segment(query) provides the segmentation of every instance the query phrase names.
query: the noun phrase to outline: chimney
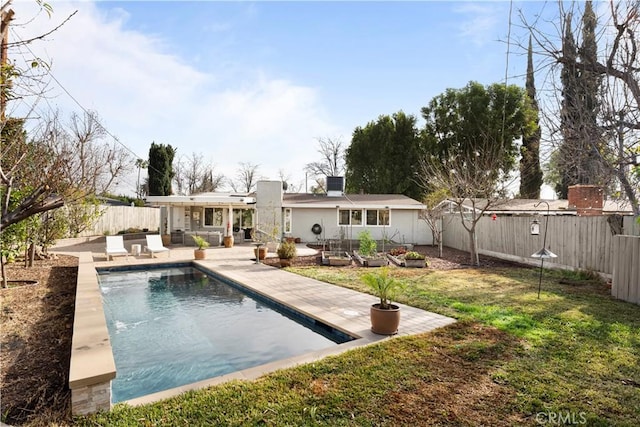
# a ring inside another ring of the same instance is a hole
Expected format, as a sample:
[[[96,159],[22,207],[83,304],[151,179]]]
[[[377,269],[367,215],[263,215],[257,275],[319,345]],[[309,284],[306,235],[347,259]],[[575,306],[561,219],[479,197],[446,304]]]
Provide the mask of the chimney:
[[[569,209],[575,209],[578,216],[595,216],[603,214],[603,191],[602,187],[591,185],[574,185],[568,187],[568,201]]]

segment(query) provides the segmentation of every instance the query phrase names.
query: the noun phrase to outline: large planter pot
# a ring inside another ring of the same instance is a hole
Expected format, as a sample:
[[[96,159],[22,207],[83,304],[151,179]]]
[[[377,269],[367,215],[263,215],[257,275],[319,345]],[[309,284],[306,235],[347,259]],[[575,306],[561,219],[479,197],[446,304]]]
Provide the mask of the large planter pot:
[[[197,260],[204,260],[206,257],[206,250],[204,249],[195,249],[194,252],[194,258]]]
[[[391,309],[379,309],[380,304],[373,304],[370,309],[371,327],[372,332],[383,335],[393,335],[397,333],[400,320],[400,307],[391,303]]]
[[[266,247],[262,247],[258,248],[254,248],[254,256],[257,257],[258,257],[259,254],[259,260],[264,260],[266,257],[268,252]]]
[[[234,237],[231,235],[227,236],[224,236],[223,240],[224,246],[225,248],[229,248],[233,247],[234,243]]]
[[[162,237],[161,238],[163,246],[167,246],[171,244],[171,234],[164,234],[160,236]]]

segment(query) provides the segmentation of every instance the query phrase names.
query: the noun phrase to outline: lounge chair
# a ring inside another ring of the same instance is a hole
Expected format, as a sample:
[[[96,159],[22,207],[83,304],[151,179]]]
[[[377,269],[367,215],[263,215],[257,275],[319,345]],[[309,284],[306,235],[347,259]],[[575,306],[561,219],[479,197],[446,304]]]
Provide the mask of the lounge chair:
[[[149,252],[152,258],[154,257],[154,253],[159,252],[167,252],[169,258],[170,254],[169,248],[163,246],[162,240],[160,235],[146,235],[147,246],[145,248],[145,252]]]
[[[114,255],[124,255],[128,258],[129,252],[125,249],[123,241],[123,236],[106,236],[106,247],[105,251],[108,262],[110,258],[110,256],[112,260]]]

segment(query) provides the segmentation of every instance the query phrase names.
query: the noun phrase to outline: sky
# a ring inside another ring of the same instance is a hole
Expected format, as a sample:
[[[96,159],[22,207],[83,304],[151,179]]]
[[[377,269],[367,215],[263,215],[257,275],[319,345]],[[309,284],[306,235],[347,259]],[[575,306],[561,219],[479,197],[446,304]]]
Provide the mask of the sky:
[[[479,2],[429,1],[395,2],[289,1],[281,2],[159,1],[48,1],[53,9],[51,16],[38,8],[35,0],[14,0],[15,17],[10,38],[23,40],[51,31],[77,10],[63,26],[13,57],[15,61],[29,61],[36,55],[49,65],[46,97],[29,97],[12,105],[13,111],[29,115],[34,121],[53,108],[66,117],[72,112],[95,111],[110,135],[106,141],[116,140],[136,157],[146,159],[152,142],[176,146],[178,159],[195,154],[214,165],[214,171],[234,180],[241,162],[258,165],[258,174],[264,179],[278,179],[281,170],[293,186],[305,191],[305,164],[319,160],[318,139],[340,140],[348,147],[354,128],[401,110],[420,118],[420,108],[448,88],[462,88],[471,80],[486,84],[505,81],[523,86],[527,55],[518,45],[529,36],[520,24],[520,14],[532,18],[551,6],[544,2],[492,1]],[[135,195],[136,170],[118,180],[118,193]]]

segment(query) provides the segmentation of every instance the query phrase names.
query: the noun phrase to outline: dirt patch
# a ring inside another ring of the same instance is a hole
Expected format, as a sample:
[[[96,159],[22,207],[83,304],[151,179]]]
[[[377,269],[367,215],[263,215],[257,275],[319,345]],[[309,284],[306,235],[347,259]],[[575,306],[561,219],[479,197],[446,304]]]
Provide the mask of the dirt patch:
[[[426,256],[429,268],[436,270],[447,270],[467,268],[479,268],[471,264],[469,253],[451,248],[443,247],[443,257],[438,257],[438,247],[423,245],[417,245],[412,249]],[[480,255],[480,268],[520,267],[531,267],[526,265],[491,257]],[[293,258],[291,266],[300,266],[321,265],[321,255],[315,255],[313,256],[306,256]],[[278,258],[266,258],[263,262],[268,265],[279,267],[280,263]],[[322,250],[322,246],[308,245],[311,247],[320,251]],[[357,267],[356,263],[352,263],[352,267]]]
[[[0,386],[2,390],[2,421],[16,425],[50,425],[54,422],[69,420],[70,393],[68,387],[68,378],[74,307],[74,300],[77,277],[77,257],[60,256],[54,260],[36,261],[34,267],[26,268],[20,262],[6,265],[8,279],[26,284],[0,290],[2,336],[1,341],[2,351],[0,355]],[[32,281],[37,281],[38,285],[28,285]]]
[[[512,358],[515,350],[520,346],[516,338],[494,328],[471,322],[460,322],[447,326],[446,330],[437,330],[429,334],[426,339],[432,343],[428,351],[416,354],[416,363],[423,363],[429,367],[430,376],[417,379],[408,387],[385,396],[385,403],[387,419],[391,425],[461,425],[478,426],[482,425],[501,426],[523,425],[526,421],[524,416],[513,409],[516,398],[516,391],[493,380],[493,375],[498,365]]]

